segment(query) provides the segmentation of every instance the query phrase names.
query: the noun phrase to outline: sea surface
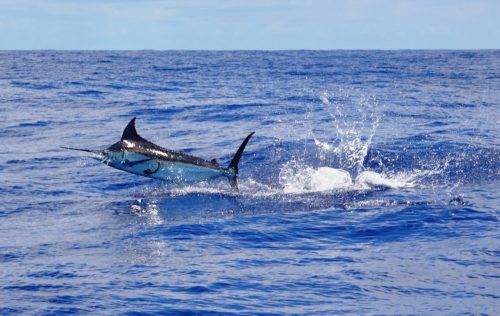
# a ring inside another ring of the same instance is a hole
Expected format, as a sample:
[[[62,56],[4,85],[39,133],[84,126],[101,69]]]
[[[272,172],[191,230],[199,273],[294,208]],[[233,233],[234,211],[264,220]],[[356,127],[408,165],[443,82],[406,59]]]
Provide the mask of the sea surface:
[[[0,315],[57,315],[62,314],[105,315],[206,314],[281,315],[387,314],[410,315],[499,315],[500,304],[500,50],[475,51],[0,51]],[[228,164],[246,134],[256,131],[240,163],[239,194],[232,191],[226,179],[190,185],[172,185],[110,168],[84,153],[66,150],[60,146],[101,149],[118,141],[125,126],[134,116],[141,136],[164,147]]]

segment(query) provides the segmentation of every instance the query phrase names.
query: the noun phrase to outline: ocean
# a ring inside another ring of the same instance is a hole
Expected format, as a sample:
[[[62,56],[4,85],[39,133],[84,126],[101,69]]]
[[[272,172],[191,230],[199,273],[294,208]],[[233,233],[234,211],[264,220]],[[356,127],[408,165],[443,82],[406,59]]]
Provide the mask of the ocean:
[[[337,51],[0,51],[0,315],[57,315],[61,314],[126,315],[184,314],[189,315],[332,315],[336,314],[461,315],[496,315],[500,309],[500,50],[466,51],[440,50],[404,51]],[[187,185],[175,185],[119,171],[78,152],[64,150],[61,146],[102,149],[118,141],[124,128],[133,116],[140,135],[161,146],[228,165],[244,136],[256,131],[240,162],[239,194],[232,191],[226,179]]]

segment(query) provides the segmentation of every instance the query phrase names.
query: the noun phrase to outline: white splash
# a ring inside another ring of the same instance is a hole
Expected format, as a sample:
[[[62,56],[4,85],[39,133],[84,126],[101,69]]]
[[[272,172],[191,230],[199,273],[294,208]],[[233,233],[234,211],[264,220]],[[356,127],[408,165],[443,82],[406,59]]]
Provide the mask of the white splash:
[[[346,170],[328,167],[324,166],[317,168],[302,165],[296,162],[289,162],[282,167],[279,176],[279,183],[282,189],[282,193],[289,194],[294,194],[331,191],[351,191],[368,190],[381,187],[395,189],[415,187],[417,179],[423,175],[420,171],[409,173],[402,173],[391,175],[387,175],[371,171],[364,171],[359,174],[353,182],[351,175]]]
[[[350,89],[346,90],[341,89],[333,93],[325,91],[318,94],[322,105],[322,115],[328,115],[331,119],[331,124],[336,134],[335,144],[331,144],[330,141],[324,139],[324,135],[311,132],[308,134],[313,138],[319,154],[320,159],[325,162],[330,153],[334,154],[340,161],[341,168],[351,171],[357,174],[363,171],[363,164],[382,116],[383,105],[380,105],[374,97],[366,96],[358,91]],[[329,139],[332,136],[328,134]]]
[[[394,189],[415,187],[414,179],[414,175],[403,173],[399,174],[389,177],[383,174],[372,171],[364,171],[356,177],[355,186],[361,189],[369,189],[375,187],[384,187]]]
[[[148,224],[154,226],[163,224],[164,222],[160,214],[157,200],[153,200],[149,201],[144,206],[142,199],[138,199],[135,204],[131,205],[131,209],[134,213],[140,217],[146,217]]]
[[[314,168],[306,166],[302,166],[295,162],[291,162],[284,165],[279,174],[279,182],[283,189],[283,193],[287,194],[292,193],[300,193],[326,191],[338,190],[339,189],[346,188],[352,185],[352,180],[350,174],[344,170],[327,167]]]
[[[321,150],[319,151],[329,151],[333,152],[335,147],[325,142],[323,142],[315,138],[314,141],[315,145]]]

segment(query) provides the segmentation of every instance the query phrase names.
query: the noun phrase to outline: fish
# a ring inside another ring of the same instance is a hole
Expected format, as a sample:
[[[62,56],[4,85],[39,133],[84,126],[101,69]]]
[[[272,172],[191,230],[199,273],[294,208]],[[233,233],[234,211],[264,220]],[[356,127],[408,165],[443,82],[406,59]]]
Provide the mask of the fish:
[[[239,170],[238,166],[239,162],[248,143],[255,132],[250,133],[242,142],[232,159],[227,168],[220,166],[216,159],[207,160],[181,152],[167,149],[157,145],[145,139],[139,135],[135,126],[136,116],[126,126],[119,141],[103,150],[97,150],[68,147],[61,147],[65,149],[87,152],[94,154],[92,158],[99,160],[111,167],[141,176],[162,180],[172,184],[189,184],[211,180],[223,177],[228,178],[230,186],[234,191],[239,192],[238,183]]]

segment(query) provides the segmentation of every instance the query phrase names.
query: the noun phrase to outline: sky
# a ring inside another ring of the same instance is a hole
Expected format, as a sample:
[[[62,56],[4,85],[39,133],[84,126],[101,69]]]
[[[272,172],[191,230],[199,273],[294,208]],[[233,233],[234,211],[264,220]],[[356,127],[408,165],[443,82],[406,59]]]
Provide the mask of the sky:
[[[119,50],[154,49],[161,50],[176,49],[231,50],[259,49],[264,50],[307,49],[500,49],[500,1],[496,0],[37,0],[0,0],[0,49],[115,49]]]

